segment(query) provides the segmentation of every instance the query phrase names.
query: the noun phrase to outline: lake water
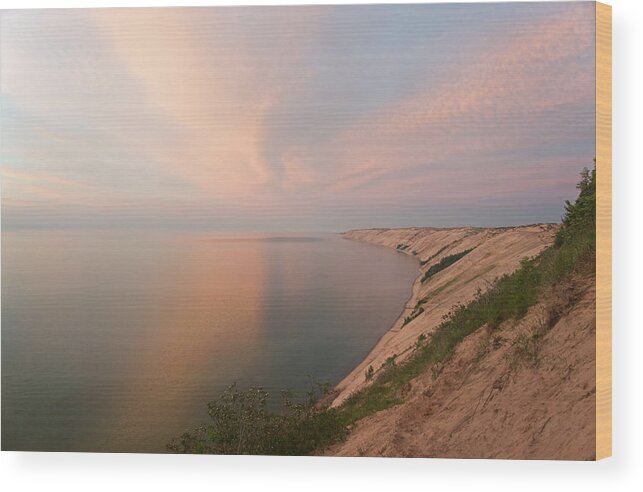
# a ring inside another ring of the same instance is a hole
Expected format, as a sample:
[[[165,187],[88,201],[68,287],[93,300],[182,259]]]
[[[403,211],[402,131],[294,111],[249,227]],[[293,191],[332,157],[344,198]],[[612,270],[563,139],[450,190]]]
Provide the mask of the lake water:
[[[261,386],[277,397],[283,388],[301,392],[309,386],[309,376],[335,384],[358,364],[401,312],[419,268],[414,258],[379,247],[346,240],[334,235],[242,235],[235,237],[197,233],[19,231],[2,234],[2,449],[11,450],[162,452],[171,438],[207,420],[206,403],[235,381],[242,387]]]

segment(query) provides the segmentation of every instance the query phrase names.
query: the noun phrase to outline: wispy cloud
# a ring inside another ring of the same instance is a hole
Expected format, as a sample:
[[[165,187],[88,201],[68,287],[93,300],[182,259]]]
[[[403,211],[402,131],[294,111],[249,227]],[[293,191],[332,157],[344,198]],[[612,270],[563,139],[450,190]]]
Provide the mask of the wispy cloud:
[[[193,222],[198,227],[275,229],[356,227],[362,225],[404,225],[424,214],[426,223],[481,221],[478,203],[492,204],[485,223],[494,223],[493,208],[511,206],[520,192],[529,199],[536,220],[556,220],[562,198],[570,198],[578,169],[591,163],[594,150],[594,23],[592,3],[397,6],[15,11],[2,13],[2,194],[4,223],[81,223],[130,220],[131,224]],[[452,203],[458,216],[437,217],[435,211]],[[530,214],[523,209],[514,219],[518,221]]]
[[[592,39],[593,21],[584,4],[569,4],[566,12],[560,12],[527,29],[486,40],[479,51],[473,52],[451,79],[437,87],[430,87],[369,115],[340,137],[336,146],[344,150],[338,158],[341,173],[331,188],[349,190],[352,183],[363,188],[365,181],[381,184],[382,173],[388,177],[383,187],[373,187],[376,194],[389,190],[396,180],[394,172],[423,165],[432,182],[439,185],[441,173],[445,173],[442,180],[447,187],[455,172],[459,175],[458,184],[467,191],[465,180],[494,170],[479,164],[490,164],[490,157],[501,159],[506,156],[521,158],[515,150],[524,150],[523,159],[528,159],[532,151],[566,143],[572,146],[592,135],[594,86],[593,73],[590,69],[594,48]],[[498,164],[520,186],[520,175],[524,165],[518,162]],[[402,173],[400,183],[406,186],[411,184]],[[576,157],[587,160],[587,148]]]

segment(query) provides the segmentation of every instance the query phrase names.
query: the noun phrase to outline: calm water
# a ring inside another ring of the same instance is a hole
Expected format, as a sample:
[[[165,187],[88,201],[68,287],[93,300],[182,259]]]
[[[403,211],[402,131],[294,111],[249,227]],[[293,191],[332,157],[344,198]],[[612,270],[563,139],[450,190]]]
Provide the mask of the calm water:
[[[236,237],[187,233],[74,232],[17,232],[4,233],[2,237],[2,448],[22,450],[121,451],[159,452],[172,437],[206,420],[206,402],[235,380],[242,386],[261,386],[276,393],[284,387],[303,392],[310,376],[335,384],[363,358],[400,313],[417,272],[416,260],[386,249],[326,235],[287,237],[247,236]]]

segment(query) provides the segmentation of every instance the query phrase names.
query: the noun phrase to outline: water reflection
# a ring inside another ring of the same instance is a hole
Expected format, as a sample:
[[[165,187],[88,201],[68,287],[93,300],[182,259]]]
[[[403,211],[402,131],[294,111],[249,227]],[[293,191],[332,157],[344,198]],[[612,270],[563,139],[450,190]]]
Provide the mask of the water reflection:
[[[335,383],[356,365],[393,321],[407,298],[418,267],[414,260],[380,248],[344,240],[331,235],[231,237],[211,234],[104,232],[17,232],[2,236],[2,425],[3,449],[127,451],[162,451],[168,439],[205,420],[206,402],[234,380],[243,386],[260,385],[275,393],[284,388],[303,390],[308,383],[307,374]]]

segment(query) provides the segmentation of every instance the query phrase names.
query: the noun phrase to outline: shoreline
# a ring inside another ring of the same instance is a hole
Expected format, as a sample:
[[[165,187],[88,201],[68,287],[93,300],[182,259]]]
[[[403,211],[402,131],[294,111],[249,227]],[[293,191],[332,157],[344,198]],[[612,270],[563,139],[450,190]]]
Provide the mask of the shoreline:
[[[363,360],[335,386],[331,407],[339,406],[354,393],[369,385],[371,380],[367,373],[375,374],[388,361],[403,361],[410,353],[421,335],[430,336],[455,305],[469,303],[480,289],[484,291],[496,277],[515,271],[523,258],[535,256],[553,242],[560,224],[533,224],[523,226],[491,228],[468,227],[458,228],[425,228],[419,227],[395,229],[358,229],[339,233],[342,238],[378,245],[417,258],[419,272],[413,282],[410,295],[396,320],[374,345]],[[425,271],[442,259],[470,249],[469,253],[426,281],[422,281]]]

